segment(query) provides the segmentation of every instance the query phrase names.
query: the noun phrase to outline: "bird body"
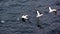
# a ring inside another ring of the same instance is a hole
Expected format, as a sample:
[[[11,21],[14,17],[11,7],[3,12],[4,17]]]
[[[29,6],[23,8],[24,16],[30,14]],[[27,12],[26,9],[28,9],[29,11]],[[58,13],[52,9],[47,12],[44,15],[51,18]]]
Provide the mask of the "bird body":
[[[28,20],[27,16],[29,15],[22,15],[22,17],[21,18],[24,23],[26,20]]]
[[[49,7],[49,13],[54,12],[57,10],[55,9],[51,9],[53,8]]]
[[[44,14],[39,13],[39,11],[37,11],[37,16],[35,17],[39,17],[43,15]]]
[[[28,19],[27,16],[29,15],[24,15],[20,18]]]

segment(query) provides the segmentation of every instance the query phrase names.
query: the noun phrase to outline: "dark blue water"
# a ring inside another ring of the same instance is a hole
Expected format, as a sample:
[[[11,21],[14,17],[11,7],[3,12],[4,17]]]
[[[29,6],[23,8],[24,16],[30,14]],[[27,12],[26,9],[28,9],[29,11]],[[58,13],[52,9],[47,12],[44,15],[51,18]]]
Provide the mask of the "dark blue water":
[[[0,30],[0,34],[60,34],[60,1],[58,0],[0,0]],[[18,20],[16,19],[22,16],[24,14],[28,14],[29,15],[28,18],[30,19],[25,22],[24,23],[21,19],[21,17],[20,20]],[[36,16],[36,10],[33,8],[37,8],[37,10],[41,11],[44,15],[41,17],[38,18],[34,17]],[[54,15],[54,13],[49,13],[48,11],[50,10],[48,8],[49,6],[53,8],[57,9],[57,15]],[[6,21],[3,23],[1,21],[2,20]],[[29,23],[30,20],[31,23]],[[39,26],[39,27],[37,26],[38,24]],[[42,26],[44,28],[41,28]],[[38,19],[39,19],[39,20],[38,21]],[[41,26],[41,27],[40,27],[40,26]]]

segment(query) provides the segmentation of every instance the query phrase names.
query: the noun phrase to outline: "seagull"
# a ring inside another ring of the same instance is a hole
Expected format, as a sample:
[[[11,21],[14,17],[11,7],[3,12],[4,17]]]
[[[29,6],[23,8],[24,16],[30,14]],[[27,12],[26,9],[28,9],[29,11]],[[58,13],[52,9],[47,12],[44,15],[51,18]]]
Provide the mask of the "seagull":
[[[27,22],[31,23],[27,17],[29,15],[24,15],[21,17],[23,22],[29,21]]]
[[[40,17],[44,14],[41,13],[40,14],[38,10],[37,12],[37,16],[35,17]]]
[[[53,8],[49,7],[49,13],[54,12],[56,15],[57,11],[56,9],[51,9]]]
[[[22,15],[22,17],[21,17],[23,22],[26,22],[24,21],[28,19],[27,16],[29,15]]]
[[[29,15],[24,15],[20,18],[28,19],[27,16]]]

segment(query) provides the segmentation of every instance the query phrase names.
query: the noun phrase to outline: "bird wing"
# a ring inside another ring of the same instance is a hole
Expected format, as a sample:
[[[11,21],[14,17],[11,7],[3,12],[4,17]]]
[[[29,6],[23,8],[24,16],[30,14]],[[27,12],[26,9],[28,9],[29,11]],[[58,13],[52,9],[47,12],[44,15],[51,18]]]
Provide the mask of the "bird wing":
[[[50,6],[49,9],[49,13],[53,11]]]
[[[50,12],[52,10],[50,6],[49,8]]]
[[[56,11],[56,9],[53,9],[53,11]]]
[[[37,11],[37,15],[40,15],[39,11]]]

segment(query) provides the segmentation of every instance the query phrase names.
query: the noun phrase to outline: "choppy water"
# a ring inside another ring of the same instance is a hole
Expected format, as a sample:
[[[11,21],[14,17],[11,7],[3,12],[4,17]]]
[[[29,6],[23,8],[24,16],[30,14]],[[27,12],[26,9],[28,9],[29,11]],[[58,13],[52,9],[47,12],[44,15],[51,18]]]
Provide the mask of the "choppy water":
[[[0,34],[60,34],[60,0],[0,0]],[[44,15],[41,17],[39,17],[39,22],[41,23],[39,23],[43,28],[42,29],[38,27],[37,26],[37,18],[34,16],[36,16],[36,12],[34,8],[36,8],[41,11]],[[21,19],[19,20],[16,19],[20,17],[24,14],[28,14],[30,16],[28,17],[30,21],[32,23],[29,23],[29,21],[25,22],[22,22]],[[52,13],[47,12],[49,11],[48,8],[49,6],[53,8],[58,9],[57,15],[55,15]],[[1,19],[2,20],[6,21],[3,23],[1,23]]]

